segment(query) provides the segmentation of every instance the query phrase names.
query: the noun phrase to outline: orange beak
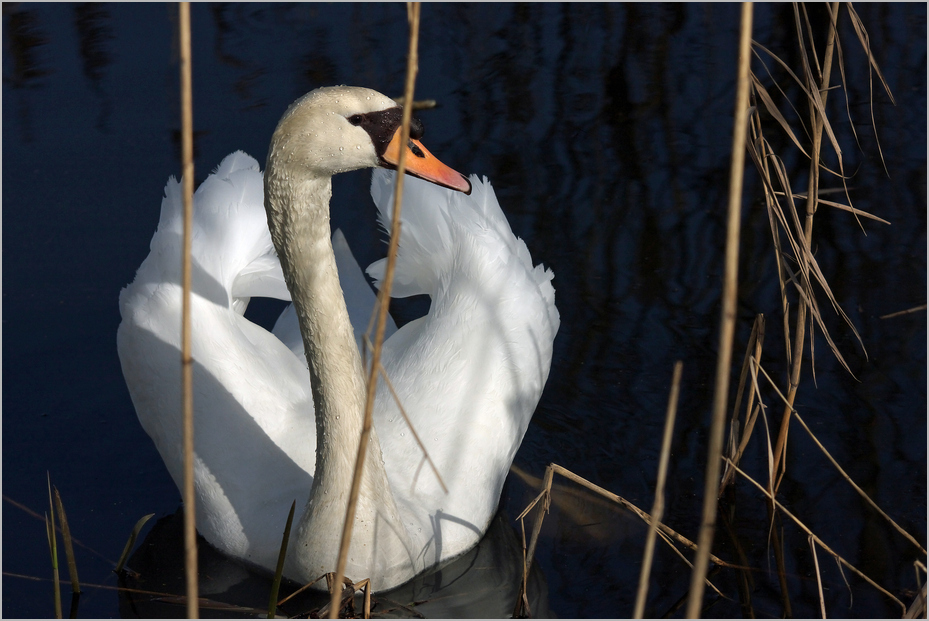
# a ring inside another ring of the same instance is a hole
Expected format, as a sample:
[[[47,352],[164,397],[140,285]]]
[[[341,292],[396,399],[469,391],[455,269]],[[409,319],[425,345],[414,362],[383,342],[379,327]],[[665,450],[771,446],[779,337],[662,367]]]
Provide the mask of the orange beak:
[[[429,152],[418,140],[410,139],[406,150],[406,173],[446,188],[462,192],[469,195],[471,191],[471,184],[465,176],[445,165]],[[388,145],[382,157],[388,168],[395,169],[399,161],[401,128],[398,128]]]

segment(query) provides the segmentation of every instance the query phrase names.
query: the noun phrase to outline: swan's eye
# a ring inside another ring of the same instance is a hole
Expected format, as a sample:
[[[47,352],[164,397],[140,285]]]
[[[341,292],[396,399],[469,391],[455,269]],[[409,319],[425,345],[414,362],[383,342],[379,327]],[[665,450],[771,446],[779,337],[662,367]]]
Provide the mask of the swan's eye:
[[[361,114],[356,114],[351,116],[347,119],[351,124],[355,126],[359,126],[362,124],[363,118]]]
[[[424,126],[422,122],[416,117],[411,118],[410,133],[410,137],[416,140],[421,140],[423,136],[424,132]]]

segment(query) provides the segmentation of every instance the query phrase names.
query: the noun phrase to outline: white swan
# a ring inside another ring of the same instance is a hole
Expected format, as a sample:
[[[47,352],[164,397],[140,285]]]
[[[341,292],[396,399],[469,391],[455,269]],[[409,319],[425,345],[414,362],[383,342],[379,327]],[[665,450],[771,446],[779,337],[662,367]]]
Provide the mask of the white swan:
[[[390,167],[398,154],[400,110],[392,100],[368,88],[336,87],[315,90],[289,106],[272,138],[264,180],[255,160],[240,152],[228,156],[196,192],[194,210],[192,323],[194,369],[196,510],[198,531],[219,550],[267,568],[275,566],[287,511],[295,498],[300,511],[289,547],[284,575],[304,582],[334,570],[361,425],[365,383],[355,334],[367,323],[375,298],[338,230],[330,239],[329,210],[332,174],[364,167]],[[353,579],[371,578],[374,589],[388,589],[476,544],[492,520],[506,474],[547,380],[559,320],[549,270],[533,266],[526,245],[513,235],[488,182],[471,177],[471,196],[407,177],[394,295],[430,294],[430,313],[401,327],[384,343],[383,364],[414,427],[449,489],[444,494],[383,382],[379,382],[371,437],[346,574]],[[170,178],[151,250],[131,284],[121,292],[117,344],[124,376],[141,423],[154,442],[176,484],[182,479],[179,364],[181,203],[179,184]],[[406,159],[413,174],[465,191],[469,182],[437,161],[415,140]],[[290,299],[294,299],[271,333],[243,318],[250,296]],[[394,172],[375,171],[371,189],[383,226],[389,227]],[[368,268],[374,279],[382,276],[382,261]]]

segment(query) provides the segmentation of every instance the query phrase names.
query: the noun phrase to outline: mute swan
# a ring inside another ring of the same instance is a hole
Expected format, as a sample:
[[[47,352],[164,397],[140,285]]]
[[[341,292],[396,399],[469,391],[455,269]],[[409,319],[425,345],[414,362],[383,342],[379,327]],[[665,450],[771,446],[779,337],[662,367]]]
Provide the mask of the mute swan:
[[[319,88],[291,104],[272,136],[264,179],[256,161],[240,151],[227,156],[195,193],[193,242],[192,343],[194,370],[196,518],[199,532],[220,551],[270,569],[275,567],[286,515],[294,498],[301,509],[290,540],[284,575],[306,582],[334,570],[362,422],[365,383],[356,335],[367,323],[375,298],[339,231],[330,237],[329,204],[333,174],[362,167],[392,167],[398,156],[400,110],[392,100],[368,88]],[[397,587],[428,567],[465,552],[477,543],[492,520],[506,474],[546,382],[559,320],[549,270],[533,266],[525,243],[514,236],[488,182],[472,176],[469,182],[431,156],[417,139],[408,144],[408,171],[434,182],[406,179],[400,246],[393,292],[398,297],[427,293],[433,299],[428,314],[403,326],[385,341],[382,362],[413,425],[449,490],[444,493],[382,380],[378,386],[371,435],[346,572],[352,579],[370,578],[374,589]],[[180,186],[173,178],[168,181],[158,228],[134,281],[121,292],[117,343],[122,369],[137,414],[179,488],[182,478],[179,359],[181,207]],[[244,318],[245,308],[253,295],[293,301],[270,333]],[[394,173],[377,169],[370,188],[383,226],[390,227]],[[383,259],[367,269],[375,280],[383,277]],[[412,138],[420,138],[422,125],[415,123]]]

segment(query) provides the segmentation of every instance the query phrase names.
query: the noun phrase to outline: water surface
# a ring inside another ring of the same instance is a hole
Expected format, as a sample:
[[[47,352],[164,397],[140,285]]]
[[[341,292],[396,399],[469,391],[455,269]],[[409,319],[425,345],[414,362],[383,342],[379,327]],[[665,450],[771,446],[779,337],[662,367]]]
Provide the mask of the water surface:
[[[738,19],[735,5],[442,5],[424,6],[417,97],[437,100],[439,107],[421,114],[431,150],[456,169],[489,176],[515,233],[526,241],[534,260],[552,268],[561,323],[549,382],[515,462],[536,478],[552,460],[647,509],[651,506],[665,405],[674,360],[684,360],[684,376],[668,486],[667,523],[693,540],[697,538],[717,339]],[[136,520],[144,514],[172,515],[180,495],[135,416],[116,358],[117,296],[148,252],[167,177],[178,172],[179,120],[174,5],[3,5],[3,494],[42,515],[47,505],[46,471],[63,494],[84,582],[116,586],[110,570]],[[855,376],[839,366],[817,328],[814,340],[815,376],[807,363],[795,406],[837,460],[890,515],[926,545],[926,312],[881,318],[926,303],[926,5],[858,6],[897,106],[874,84],[873,107],[865,58],[844,13],[841,30],[849,90],[830,97],[854,205],[892,222],[889,227],[824,208],[816,215],[814,249],[836,297],[861,335],[867,354],[822,298],[825,321]],[[229,152],[241,148],[263,162],[276,120],[291,101],[317,86],[349,83],[399,96],[405,71],[406,13],[399,5],[197,5],[193,7],[196,174],[199,181]],[[550,610],[561,617],[631,615],[645,532],[633,519],[588,497],[562,492],[545,525],[537,557],[548,587]],[[902,600],[911,601],[917,552],[860,500],[801,431],[794,427],[779,499],[838,552]],[[745,193],[735,358],[740,361],[756,313],[767,317],[764,367],[782,383],[786,373],[782,320],[771,236],[757,173],[749,169]],[[5,499],[3,507],[3,616],[50,616],[51,584],[13,576],[50,577],[43,523]],[[751,567],[754,614],[782,616],[764,505],[758,492],[741,481],[718,533],[716,555]],[[332,216],[363,266],[382,256],[384,248],[367,191],[369,172],[336,178]],[[832,616],[897,616],[894,605],[855,577],[847,588],[835,564],[819,551],[827,608]],[[785,520],[782,526],[793,615],[818,615],[813,563],[805,535]],[[664,615],[687,592],[689,569],[664,547],[656,557],[647,615]],[[792,8],[757,5],[754,39],[796,63]],[[713,581],[728,599],[708,597],[708,616],[739,616],[738,573],[722,570]],[[87,587],[80,616],[119,615],[116,592]],[[513,476],[502,505],[512,519],[536,492]],[[763,477],[765,457],[760,429],[743,462],[748,470]],[[805,162],[778,138],[791,178],[805,189]],[[781,417],[775,394],[766,392],[772,427]],[[254,305],[255,320],[268,322],[276,307]],[[421,311],[422,303],[399,308],[401,322]],[[873,114],[884,162],[869,126]],[[822,15],[813,13],[810,22],[822,33]]]

